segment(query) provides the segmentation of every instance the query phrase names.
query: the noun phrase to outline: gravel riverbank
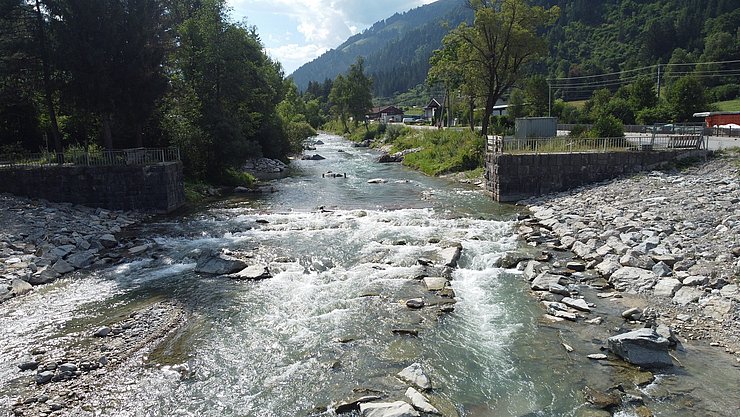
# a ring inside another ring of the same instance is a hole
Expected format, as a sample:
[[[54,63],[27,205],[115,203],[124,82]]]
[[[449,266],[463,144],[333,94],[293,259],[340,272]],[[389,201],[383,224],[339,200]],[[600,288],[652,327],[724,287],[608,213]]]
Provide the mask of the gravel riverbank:
[[[602,292],[601,296],[608,300],[610,294],[633,294],[644,299],[653,319],[670,326],[676,334],[688,340],[702,340],[740,358],[740,292],[737,287],[740,274],[740,154],[729,152],[687,168],[662,172],[656,171],[580,188],[571,191],[522,201],[531,210],[531,217],[522,221],[518,231],[530,244],[549,252],[571,251],[586,270],[576,276]],[[556,270],[567,266],[563,261],[547,267]],[[530,270],[547,266],[530,264]]]

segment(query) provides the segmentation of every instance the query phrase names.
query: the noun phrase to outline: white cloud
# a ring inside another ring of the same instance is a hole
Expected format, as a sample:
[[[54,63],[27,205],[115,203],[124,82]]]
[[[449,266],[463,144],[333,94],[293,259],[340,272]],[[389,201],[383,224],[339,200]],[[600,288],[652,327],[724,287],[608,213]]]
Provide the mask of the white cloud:
[[[421,5],[431,3],[436,0],[377,0],[373,1],[361,0],[228,0],[234,10],[233,16],[237,21],[246,17],[249,24],[255,24],[268,49],[274,57],[282,62],[287,72],[291,72],[298,66],[316,57],[327,50],[336,47],[352,35],[368,27],[377,21],[389,17],[397,12],[402,12]],[[298,57],[305,60],[301,62]]]

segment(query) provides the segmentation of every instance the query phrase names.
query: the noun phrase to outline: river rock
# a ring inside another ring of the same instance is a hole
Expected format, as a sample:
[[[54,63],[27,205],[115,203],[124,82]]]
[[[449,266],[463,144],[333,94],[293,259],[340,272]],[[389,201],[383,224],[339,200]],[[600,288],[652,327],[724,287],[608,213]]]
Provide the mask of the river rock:
[[[598,408],[603,409],[610,409],[621,405],[621,396],[613,392],[608,393],[596,390],[586,386],[583,391],[586,401]]]
[[[36,370],[38,367],[38,362],[34,361],[27,361],[29,362],[24,362],[18,365],[18,366],[21,371],[32,370]]]
[[[636,307],[634,307],[626,310],[621,313],[621,315],[624,319],[634,321],[639,320],[642,316],[642,310]]]
[[[397,377],[403,381],[410,384],[419,389],[423,391],[429,391],[432,387],[430,380],[424,372],[420,364],[418,363],[413,363],[413,364],[404,369],[397,374]]]
[[[105,337],[109,335],[112,331],[111,327],[107,326],[103,326],[99,328],[93,333],[93,336],[100,337]]]
[[[586,266],[584,263],[575,261],[571,261],[566,264],[566,268],[578,272],[582,272],[586,270]]]
[[[740,302],[740,287],[735,284],[726,285],[720,289],[720,293],[723,297],[731,299]]]
[[[318,154],[315,154],[311,155],[304,155],[300,158],[303,160],[311,160],[315,161],[322,160],[326,159],[326,158]]]
[[[679,280],[672,278],[663,278],[655,285],[654,290],[654,294],[655,296],[671,298],[682,285],[682,284]]]
[[[98,240],[103,247],[108,248],[112,248],[117,246],[118,242],[114,235],[110,234],[104,234],[98,238]]]
[[[438,258],[440,259],[440,263],[451,268],[455,268],[460,257],[462,252],[462,246],[460,245],[450,247],[446,248],[438,252]]]
[[[582,299],[576,299],[569,297],[564,297],[560,302],[564,304],[579,311],[590,312],[591,310],[586,301]]]
[[[38,373],[35,378],[35,381],[37,385],[41,385],[50,382],[54,376],[54,372],[50,371],[44,371]]]
[[[132,256],[136,256],[147,251],[149,248],[149,246],[145,244],[144,245],[140,245],[132,247],[128,249],[128,253]]]
[[[676,291],[672,301],[677,304],[682,305],[686,305],[693,302],[697,301],[705,292],[694,287],[685,286],[680,288]]]
[[[219,275],[230,274],[235,273],[244,269],[247,267],[246,262],[232,256],[222,253],[218,253],[216,254],[205,254],[199,258],[196,265],[195,272]]]
[[[376,161],[379,163],[393,163],[402,162],[403,160],[403,156],[399,154],[393,154],[385,153],[378,157]]]
[[[438,291],[443,290],[447,285],[449,281],[445,278],[441,277],[427,277],[422,279],[428,291]]]
[[[65,274],[74,271],[75,269],[74,267],[64,260],[60,259],[52,265],[52,269],[59,274]]]
[[[608,347],[610,351],[627,361],[635,365],[647,367],[665,367],[672,366],[672,361],[668,351],[670,344],[669,340],[661,336],[651,328],[644,328],[614,336],[608,339]]]
[[[709,281],[708,277],[704,276],[694,275],[695,276],[690,276],[683,279],[682,283],[686,286],[695,286],[706,285]]]
[[[733,302],[730,300],[722,298],[712,298],[705,303],[703,307],[703,314],[718,321],[724,321],[727,315],[731,313],[733,309]]]
[[[672,273],[672,269],[666,264],[662,262],[658,262],[652,267],[652,271],[659,277],[666,277],[671,275]]]
[[[531,289],[537,291],[549,291],[550,285],[567,285],[567,280],[563,277],[559,275],[556,275],[545,272],[543,272],[534,279],[531,284]]]
[[[523,272],[525,278],[529,281],[534,280],[540,273],[549,268],[549,264],[541,262],[534,260],[529,260]]]
[[[405,305],[409,308],[414,309],[418,309],[423,308],[425,304],[423,299],[419,298],[413,298],[415,299],[410,299],[405,302]]]
[[[388,181],[382,178],[375,178],[373,179],[367,180],[367,183],[370,184],[382,184],[387,182]]]
[[[433,414],[441,414],[435,407],[431,405],[426,397],[418,391],[412,387],[410,387],[406,390],[405,395],[410,401],[413,407],[417,410],[424,413]]]
[[[11,288],[10,292],[16,296],[24,295],[33,290],[33,288],[31,284],[23,280],[17,278],[12,280],[11,284]]]
[[[615,272],[621,268],[621,264],[615,259],[611,258],[607,258],[603,260],[603,261],[596,265],[595,269],[603,276],[608,278]]]
[[[420,415],[411,405],[403,401],[398,401],[390,403],[360,403],[360,415],[363,417],[419,417]]]
[[[652,288],[657,280],[657,276],[652,271],[634,267],[622,267],[610,276],[609,281],[615,288],[621,291],[635,290],[641,292]]]
[[[95,260],[95,251],[89,250],[84,251],[70,255],[67,258],[67,262],[74,267],[78,269],[87,267],[91,265]]]
[[[79,369],[78,368],[75,364],[71,363],[64,363],[58,366],[58,370],[61,372],[75,372]]]
[[[227,276],[230,278],[240,280],[258,280],[265,279],[273,277],[272,276],[269,271],[268,267],[261,265],[254,265],[247,267],[236,273],[230,274]]]
[[[368,395],[355,399],[346,401],[338,404],[334,409],[336,414],[341,414],[350,413],[354,411],[359,412],[360,410],[360,404],[375,401],[382,399],[380,396],[372,395]]]

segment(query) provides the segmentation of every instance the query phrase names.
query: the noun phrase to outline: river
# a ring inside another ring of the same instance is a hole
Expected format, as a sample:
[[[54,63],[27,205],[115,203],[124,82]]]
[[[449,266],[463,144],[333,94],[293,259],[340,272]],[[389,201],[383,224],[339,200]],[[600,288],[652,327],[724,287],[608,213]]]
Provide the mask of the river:
[[[542,311],[527,292],[527,283],[515,272],[495,267],[496,260],[519,245],[514,228],[515,208],[494,204],[481,190],[443,179],[427,177],[396,164],[374,164],[375,150],[351,147],[340,137],[320,134],[316,152],[327,158],[320,161],[293,161],[291,177],[275,181],[276,193],[254,197],[234,198],[179,217],[161,217],[140,226],[136,232],[156,243],[156,256],[62,279],[18,301],[1,305],[0,334],[6,345],[0,353],[0,395],[8,406],[20,390],[15,363],[28,354],[29,347],[77,337],[79,332],[138,306],[165,299],[186,307],[187,322],[146,356],[137,359],[142,366],[130,367],[100,388],[99,396],[90,398],[93,408],[75,411],[79,415],[154,416],[331,416],[336,403],[374,392],[389,399],[402,399],[406,386],[393,376],[411,363],[420,363],[432,382],[431,402],[450,416],[578,416],[583,402],[581,391],[594,366],[574,365],[562,348],[558,331],[543,329],[537,324]],[[434,306],[412,311],[402,301],[427,293],[414,277],[419,257],[433,259],[439,249],[460,243],[464,251],[451,281],[457,300],[452,313],[442,313]],[[225,249],[270,267],[273,277],[262,281],[236,281],[194,273],[196,253],[206,249]],[[395,333],[393,329],[414,329],[419,337]],[[172,368],[177,364],[187,364],[187,378]],[[322,178],[322,174],[331,170],[347,178]],[[370,184],[372,178],[381,178],[386,182]]]

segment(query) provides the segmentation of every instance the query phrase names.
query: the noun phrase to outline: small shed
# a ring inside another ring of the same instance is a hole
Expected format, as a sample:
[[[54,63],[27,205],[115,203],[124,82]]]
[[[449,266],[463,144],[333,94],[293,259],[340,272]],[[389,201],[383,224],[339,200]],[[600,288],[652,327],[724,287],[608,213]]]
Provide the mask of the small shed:
[[[435,116],[439,114],[439,109],[443,106],[435,98],[431,98],[430,102],[424,107],[424,118],[427,119],[432,120]]]
[[[554,117],[524,117],[515,119],[515,132],[514,137],[518,139],[531,138],[538,138],[553,137],[557,136],[557,119]]]

